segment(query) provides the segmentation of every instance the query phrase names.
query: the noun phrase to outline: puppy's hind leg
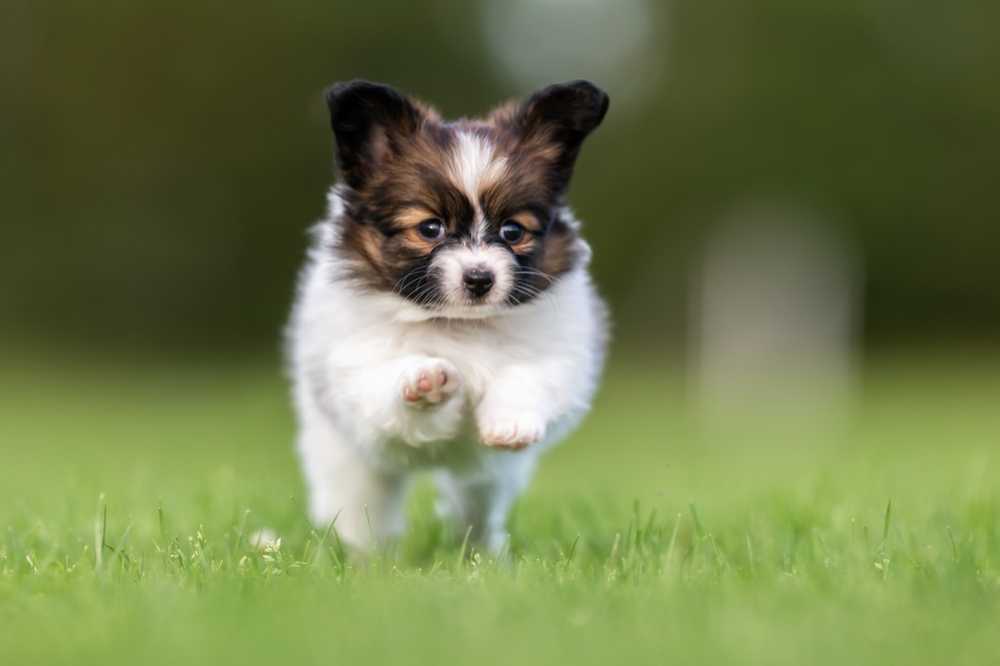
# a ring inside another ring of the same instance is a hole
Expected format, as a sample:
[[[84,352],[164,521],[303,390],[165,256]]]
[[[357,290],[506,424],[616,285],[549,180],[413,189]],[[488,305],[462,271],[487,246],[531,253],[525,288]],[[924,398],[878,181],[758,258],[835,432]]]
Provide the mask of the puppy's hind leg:
[[[391,542],[401,535],[405,527],[404,503],[409,483],[407,476],[378,470],[353,449],[331,439],[337,436],[326,429],[303,431],[300,436],[299,448],[309,493],[309,511],[312,522],[320,529],[325,529],[332,523],[340,539],[350,546],[366,551]]]
[[[536,466],[537,456],[529,452],[503,452],[490,455],[483,465],[473,470],[441,470],[435,473],[434,479],[439,495],[438,502],[439,514],[454,526],[459,537],[468,534],[471,543],[496,554],[508,543],[507,520],[511,508],[530,480]]]

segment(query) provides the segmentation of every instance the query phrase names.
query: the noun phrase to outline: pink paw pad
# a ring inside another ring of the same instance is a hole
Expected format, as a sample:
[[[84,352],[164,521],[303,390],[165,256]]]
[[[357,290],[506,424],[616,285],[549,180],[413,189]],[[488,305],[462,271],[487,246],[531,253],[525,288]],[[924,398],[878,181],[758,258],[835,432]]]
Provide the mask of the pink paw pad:
[[[408,403],[414,405],[440,403],[457,390],[460,384],[457,371],[443,360],[430,361],[426,366],[417,367],[404,374],[402,392],[403,399]]]

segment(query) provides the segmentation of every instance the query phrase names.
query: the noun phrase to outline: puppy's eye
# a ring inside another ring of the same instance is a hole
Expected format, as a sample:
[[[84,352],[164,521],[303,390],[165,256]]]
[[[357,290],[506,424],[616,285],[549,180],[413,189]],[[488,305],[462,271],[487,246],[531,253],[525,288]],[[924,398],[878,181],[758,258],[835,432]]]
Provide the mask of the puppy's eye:
[[[434,218],[430,218],[419,223],[418,230],[421,236],[429,240],[439,240],[444,237],[445,229],[444,225],[441,220]]]
[[[525,236],[525,230],[522,225],[512,220],[507,220],[501,225],[499,234],[502,240],[509,244],[514,244],[520,241]]]

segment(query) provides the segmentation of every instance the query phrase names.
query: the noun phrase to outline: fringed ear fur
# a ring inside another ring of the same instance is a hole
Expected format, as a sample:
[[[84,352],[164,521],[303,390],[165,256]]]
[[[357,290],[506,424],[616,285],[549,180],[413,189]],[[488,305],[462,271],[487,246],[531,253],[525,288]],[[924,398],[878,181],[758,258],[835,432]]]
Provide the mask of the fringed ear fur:
[[[334,84],[326,93],[326,101],[330,112],[331,124],[336,141],[336,161],[344,182],[350,187],[356,188],[363,184],[380,162],[392,152],[396,144],[415,133],[419,129],[422,111],[402,94],[389,86],[362,80],[355,80],[350,82]]]

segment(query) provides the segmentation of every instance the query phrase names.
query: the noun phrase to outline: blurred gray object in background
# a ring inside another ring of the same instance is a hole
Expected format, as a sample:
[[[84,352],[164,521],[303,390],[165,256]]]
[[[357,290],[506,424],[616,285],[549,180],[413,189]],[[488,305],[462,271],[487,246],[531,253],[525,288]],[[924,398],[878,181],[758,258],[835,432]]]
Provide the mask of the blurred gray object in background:
[[[802,206],[758,203],[741,206],[730,212],[708,235],[699,269],[692,282],[692,367],[700,400],[707,408],[762,408],[830,414],[842,411],[850,394],[862,302],[860,258],[837,227],[819,213]]]

